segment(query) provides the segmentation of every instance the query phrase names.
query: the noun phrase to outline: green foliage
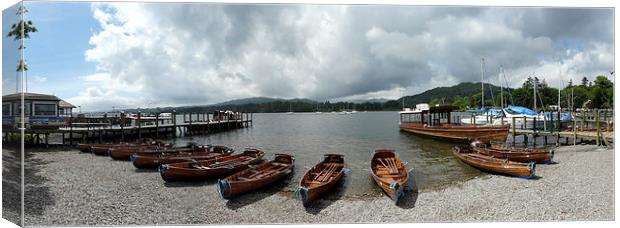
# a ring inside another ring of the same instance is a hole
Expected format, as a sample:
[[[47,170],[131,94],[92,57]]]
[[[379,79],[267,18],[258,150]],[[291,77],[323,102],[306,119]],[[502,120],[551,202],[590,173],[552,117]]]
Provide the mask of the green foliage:
[[[605,108],[613,108],[613,83],[604,76],[600,75],[595,79],[594,84],[590,90],[590,94],[589,96],[592,101],[594,107]]]

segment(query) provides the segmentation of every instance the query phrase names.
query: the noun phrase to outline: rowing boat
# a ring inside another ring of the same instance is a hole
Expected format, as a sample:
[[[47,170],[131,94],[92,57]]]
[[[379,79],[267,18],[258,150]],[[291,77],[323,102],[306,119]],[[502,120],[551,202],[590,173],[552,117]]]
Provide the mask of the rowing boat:
[[[371,175],[378,186],[393,200],[395,204],[398,204],[399,199],[404,195],[404,189],[406,186],[409,176],[404,164],[396,155],[393,150],[383,149],[376,149],[371,162]]]
[[[554,156],[554,150],[539,149],[521,148],[511,148],[500,145],[493,145],[485,143],[479,141],[475,141],[470,144],[472,149],[476,152],[485,155],[491,156],[497,158],[507,159],[511,161],[524,162],[551,163]]]
[[[224,198],[228,198],[233,196],[269,185],[283,178],[293,172],[294,164],[294,157],[287,154],[276,154],[274,160],[255,166],[219,180],[217,186],[218,193]]]
[[[132,154],[146,155],[165,154],[175,154],[181,152],[194,152],[205,151],[205,145],[198,145],[191,142],[189,145],[181,147],[172,147],[172,145],[166,145],[155,147],[122,147],[112,148],[108,150],[109,156],[116,160],[130,160]]]
[[[535,176],[535,171],[536,163],[532,162],[527,163],[511,161],[507,159],[501,159],[490,156],[474,153],[472,150],[455,146],[453,149],[453,154],[458,158],[465,163],[481,170],[490,172],[503,174],[507,175],[527,178],[531,178]]]
[[[313,201],[332,187],[344,176],[344,155],[334,154],[326,154],[323,161],[319,163],[305,173],[300,182],[300,186],[295,191],[296,197],[301,201],[304,206],[308,203]]]
[[[252,164],[258,163],[264,155],[263,151],[256,149],[251,149],[247,148],[243,153],[220,157],[212,158],[214,159],[168,164],[166,164],[159,166],[159,171],[161,176],[164,181],[195,180],[205,180],[224,176],[246,169]]]
[[[144,151],[131,154],[130,159],[135,167],[144,169],[147,168],[156,168],[163,164],[167,164],[210,159],[217,157],[229,155],[234,152],[234,149],[223,146],[214,146],[208,145],[204,147],[196,147],[193,149],[182,149],[176,150],[172,147],[171,150],[157,151],[160,153],[149,153]]]

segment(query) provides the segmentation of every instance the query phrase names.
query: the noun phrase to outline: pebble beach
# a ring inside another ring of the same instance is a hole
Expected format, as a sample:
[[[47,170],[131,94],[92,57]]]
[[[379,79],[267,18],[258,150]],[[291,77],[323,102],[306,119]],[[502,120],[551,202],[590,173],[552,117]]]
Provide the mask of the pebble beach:
[[[215,188],[215,181],[194,183],[165,183],[155,170],[137,170],[127,161],[115,161],[110,158],[81,153],[75,149],[32,152],[27,156],[26,177],[26,211],[25,222],[27,226],[121,225],[208,224],[375,223],[459,222],[510,221],[537,221],[614,220],[614,167],[613,150],[589,145],[564,146],[555,151],[556,164],[538,165],[536,171],[538,178],[528,180],[498,175],[486,175],[439,188],[409,191],[403,202],[397,206],[385,196],[351,197],[343,196],[338,189],[305,208],[294,198],[292,192],[284,187],[299,180],[288,179],[278,184],[228,200],[221,199]],[[7,206],[20,201],[10,202],[12,198],[4,201],[3,213],[5,217],[17,215]],[[5,149],[3,153],[3,166],[7,167],[8,159],[13,152]],[[296,167],[296,172],[305,172],[302,167]],[[362,170],[352,170],[352,172],[367,172]]]

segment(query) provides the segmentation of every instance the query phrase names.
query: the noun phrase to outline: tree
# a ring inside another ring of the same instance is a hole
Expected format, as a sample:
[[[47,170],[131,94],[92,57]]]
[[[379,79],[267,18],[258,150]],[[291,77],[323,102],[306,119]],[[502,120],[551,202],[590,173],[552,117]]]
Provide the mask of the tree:
[[[581,85],[587,87],[588,85],[588,81],[587,77],[583,77],[582,80]]]
[[[604,76],[602,75],[597,76],[593,86],[591,89],[590,99],[592,102],[593,107],[598,108],[613,108],[613,83]]]
[[[14,41],[21,40],[22,42],[18,48],[20,51],[26,47],[23,44],[23,39],[27,39],[30,38],[30,33],[37,32],[37,29],[30,20],[26,21],[23,19],[28,11],[22,4],[18,9],[16,14],[22,18],[17,23],[12,25],[10,30],[6,37],[13,37]],[[20,59],[17,66],[16,71],[24,73],[28,70],[27,65],[25,60],[22,55],[22,59]],[[27,78],[26,81],[27,83]],[[26,87],[27,89],[27,84]]]

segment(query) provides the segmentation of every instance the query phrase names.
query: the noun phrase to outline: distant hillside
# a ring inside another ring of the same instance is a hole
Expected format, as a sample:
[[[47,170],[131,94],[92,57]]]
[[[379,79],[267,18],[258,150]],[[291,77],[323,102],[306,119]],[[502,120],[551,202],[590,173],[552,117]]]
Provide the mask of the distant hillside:
[[[281,99],[265,97],[253,97],[251,98],[238,99],[215,104],[213,105],[216,106],[235,105],[254,104],[260,104],[267,103],[279,100],[283,100]]]
[[[259,113],[264,112],[311,112],[320,111],[325,112],[347,110],[369,111],[392,110],[399,110],[402,106],[402,99],[404,98],[407,107],[411,107],[416,104],[421,103],[430,103],[434,99],[444,99],[448,102],[457,96],[466,97],[470,97],[480,93],[480,83],[465,82],[451,87],[439,87],[431,89],[416,95],[402,97],[396,100],[378,99],[361,100],[345,102],[318,102],[313,100],[301,98],[286,99],[263,97],[256,97],[233,100],[211,105],[204,105],[142,109],[140,111],[147,112],[168,112],[175,110],[178,112],[211,112],[217,110],[228,110]],[[494,85],[489,84],[485,84],[485,98],[491,100],[491,91],[498,97],[500,88]],[[138,110],[132,109],[128,109],[124,111],[132,112]]]
[[[402,104],[403,97],[407,106],[409,106],[421,103],[430,103],[434,99],[450,99],[457,96],[465,97],[466,96],[471,96],[481,92],[481,87],[480,83],[466,82],[449,87],[439,87],[432,89],[426,91],[416,95],[402,97],[396,100],[397,104]],[[495,96],[499,96],[500,91],[500,87],[490,84],[485,84],[485,97],[490,100],[492,92]],[[506,89],[506,92],[513,89]]]

